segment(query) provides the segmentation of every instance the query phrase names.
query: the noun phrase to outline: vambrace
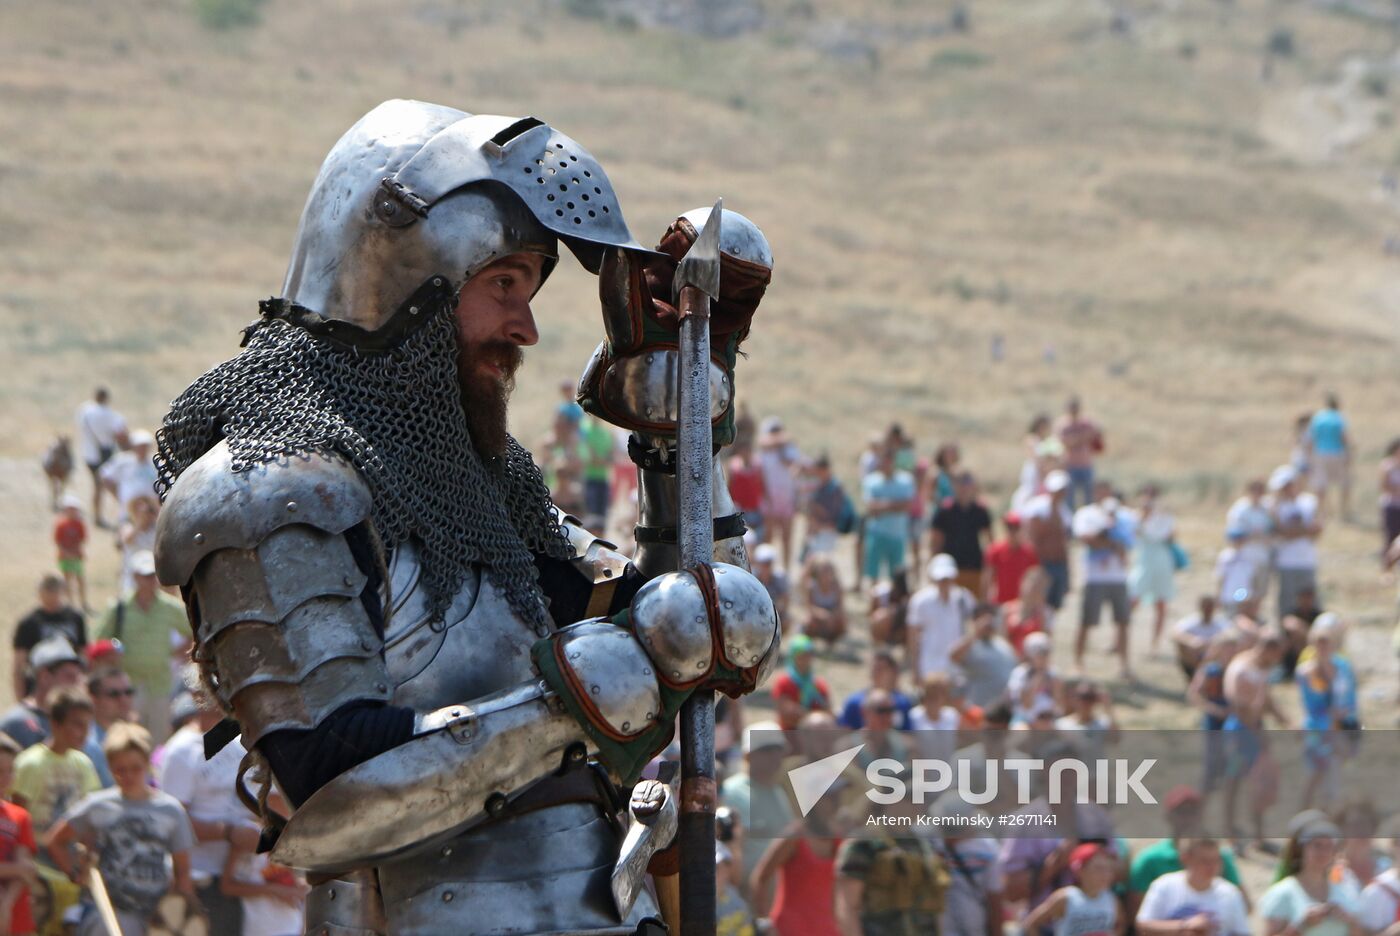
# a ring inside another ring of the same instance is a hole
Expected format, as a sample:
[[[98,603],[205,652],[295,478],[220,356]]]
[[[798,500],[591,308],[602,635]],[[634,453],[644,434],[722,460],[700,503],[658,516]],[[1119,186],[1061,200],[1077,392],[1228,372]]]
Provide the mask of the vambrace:
[[[634,562],[640,572],[650,579],[679,567],[678,522],[678,481],[675,474],[643,466],[639,472],[639,522],[636,528],[637,547]],[[714,525],[713,561],[749,569],[749,562],[743,539],[745,528],[742,512],[733,503],[719,454],[713,457],[712,490]]]

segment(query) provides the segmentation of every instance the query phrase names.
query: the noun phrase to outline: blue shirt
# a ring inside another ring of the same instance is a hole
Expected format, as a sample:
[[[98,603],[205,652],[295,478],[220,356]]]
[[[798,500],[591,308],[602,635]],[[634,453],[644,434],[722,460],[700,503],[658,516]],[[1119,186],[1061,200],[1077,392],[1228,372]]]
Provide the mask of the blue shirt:
[[[1340,412],[1334,409],[1321,409],[1314,414],[1309,425],[1309,431],[1314,453],[1325,455],[1340,455],[1346,453],[1345,434],[1347,426],[1345,418]]]
[[[916,494],[914,480],[909,473],[896,471],[889,477],[873,471],[862,480],[862,496],[866,504],[876,500],[891,501],[911,501]],[[865,531],[901,541],[908,539],[910,518],[906,510],[868,516],[865,522]]]
[[[863,705],[868,690],[862,689],[852,694],[844,703],[838,722],[842,726],[855,731],[864,728],[863,713]],[[899,730],[911,730],[910,713],[913,706],[912,700],[902,692],[896,691],[893,694],[895,705],[898,711],[898,718],[895,727]]]

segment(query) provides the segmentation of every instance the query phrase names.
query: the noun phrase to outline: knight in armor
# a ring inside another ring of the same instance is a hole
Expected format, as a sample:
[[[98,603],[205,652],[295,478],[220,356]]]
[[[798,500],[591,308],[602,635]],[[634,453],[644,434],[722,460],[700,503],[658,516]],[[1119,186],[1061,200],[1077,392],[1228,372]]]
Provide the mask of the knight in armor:
[[[230,719],[205,737],[209,752],[241,733],[249,779],[271,776],[294,807],[286,819],[262,809],[272,858],[309,873],[308,934],[664,933],[655,904],[635,879],[674,836],[674,820],[637,839],[639,772],[671,740],[679,705],[699,686],[737,696],[759,685],[778,656],[778,620],[764,587],[746,571],[741,522],[715,464],[715,563],[676,572],[676,312],[669,302],[672,272],[707,220],[704,210],[679,217],[653,251],[633,239],[603,168],[576,142],[537,119],[484,116],[415,101],[389,101],[360,119],[327,155],[305,207],[281,297],[265,301],[237,356],[203,374],[176,400],[159,436],[161,512],[156,551],[161,581],[181,587],[196,637],[196,663]],[[631,450],[642,474],[635,563],[556,510],[532,458],[506,431],[506,404],[523,350],[539,339],[529,303],[557,263],[561,241],[599,281],[606,335],[580,383],[579,402],[599,417],[633,431]],[[721,224],[722,290],[713,312],[712,406],[717,447],[733,435],[733,364],[769,278],[772,259],[761,231],[730,212]],[[643,803],[668,802],[654,782]]]

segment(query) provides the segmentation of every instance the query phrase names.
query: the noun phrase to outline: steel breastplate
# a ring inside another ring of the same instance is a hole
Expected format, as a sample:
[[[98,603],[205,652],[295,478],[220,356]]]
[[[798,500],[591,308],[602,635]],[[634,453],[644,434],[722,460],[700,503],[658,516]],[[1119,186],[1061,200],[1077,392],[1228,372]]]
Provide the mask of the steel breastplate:
[[[493,822],[377,867],[378,882],[387,933],[480,936],[503,934],[628,934],[657,909],[648,895],[641,895],[625,923],[618,920],[610,889],[610,876],[620,849],[619,833],[600,807],[591,803],[568,803]],[[419,587],[418,552],[410,542],[395,549],[389,563],[391,588],[385,640],[387,668],[395,686],[393,703],[425,712],[479,697],[535,678],[529,659],[530,648],[539,638],[532,627],[518,617],[481,569],[472,571],[441,621],[431,621],[425,591]],[[307,932],[362,932],[333,926],[344,925],[345,892],[338,903],[329,891],[347,888],[344,881],[331,881],[313,889],[307,904]]]

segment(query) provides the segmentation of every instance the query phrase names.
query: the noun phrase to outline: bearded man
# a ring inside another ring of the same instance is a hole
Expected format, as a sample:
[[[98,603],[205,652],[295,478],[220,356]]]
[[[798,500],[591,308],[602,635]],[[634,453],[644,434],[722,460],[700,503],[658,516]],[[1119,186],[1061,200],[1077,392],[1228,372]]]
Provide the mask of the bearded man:
[[[182,587],[196,637],[196,662],[231,719],[205,737],[211,752],[240,731],[253,774],[272,777],[295,808],[287,819],[262,810],[274,859],[309,872],[307,932],[371,934],[664,933],[647,892],[616,883],[639,865],[620,861],[628,788],[672,736],[678,707],[699,686],[739,696],[762,682],[778,653],[777,617],[763,587],[743,568],[742,530],[717,474],[715,564],[680,572],[675,570],[675,318],[668,276],[704,224],[704,212],[679,217],[654,252],[634,241],[603,169],[579,144],[536,119],[484,116],[420,102],[389,101],[364,116],[329,152],[307,201],[281,298],[265,301],[239,355],[201,376],[174,404],[160,435],[161,511],[157,550],[161,581]],[[523,350],[540,340],[530,303],[557,263],[559,240],[600,280],[606,335],[579,389],[584,407],[634,432],[632,452],[644,471],[636,566],[555,510],[532,458],[507,432],[507,403]],[[759,230],[732,213],[722,224],[724,286],[714,314],[716,443],[732,438],[733,361],[767,281],[772,258]],[[639,862],[669,843],[659,835]]]

